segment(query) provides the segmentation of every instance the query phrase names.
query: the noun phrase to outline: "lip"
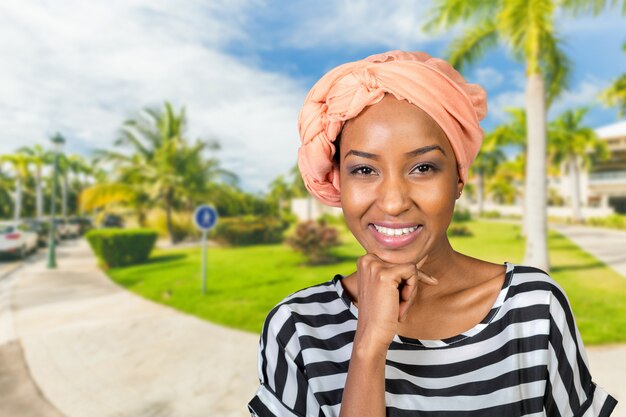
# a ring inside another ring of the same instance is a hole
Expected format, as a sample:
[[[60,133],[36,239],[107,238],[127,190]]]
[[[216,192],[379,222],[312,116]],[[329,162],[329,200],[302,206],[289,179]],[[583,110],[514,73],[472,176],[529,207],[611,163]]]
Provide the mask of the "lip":
[[[403,247],[413,242],[419,235],[423,229],[423,225],[419,225],[417,229],[409,234],[397,236],[387,236],[377,231],[373,224],[369,224],[368,228],[372,233],[375,239],[381,244],[389,248],[395,249]],[[416,226],[416,224],[375,223],[376,225],[391,228],[407,228]]]

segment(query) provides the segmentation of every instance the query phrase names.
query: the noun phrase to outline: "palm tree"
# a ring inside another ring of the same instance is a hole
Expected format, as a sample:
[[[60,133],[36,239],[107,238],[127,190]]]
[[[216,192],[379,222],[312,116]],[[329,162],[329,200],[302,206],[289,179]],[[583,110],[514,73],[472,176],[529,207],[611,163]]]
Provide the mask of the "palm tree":
[[[571,177],[573,217],[575,221],[583,221],[581,206],[580,187],[580,166],[588,169],[592,162],[592,157],[599,159],[607,159],[610,154],[605,142],[599,140],[593,129],[582,125],[582,121],[589,108],[580,108],[573,110],[567,110],[550,123],[548,146],[553,164],[558,167],[566,162],[566,168]]]
[[[597,15],[607,3],[614,7],[615,1],[587,0],[497,0],[474,1],[454,0],[436,0],[432,15],[425,27],[427,31],[439,27],[449,28],[461,21],[472,21],[473,25],[463,35],[452,42],[448,54],[450,63],[461,71],[465,66],[479,59],[486,50],[500,44],[511,50],[515,59],[525,64],[526,74],[527,152],[525,198],[525,225],[527,234],[525,256],[525,263],[547,270],[549,266],[547,243],[547,193],[546,176],[547,160],[546,143],[547,129],[546,114],[551,102],[561,93],[568,82],[571,65],[561,48],[553,23],[557,7],[574,13],[591,9]],[[626,14],[626,2],[622,8]]]
[[[41,220],[44,210],[43,180],[42,173],[43,166],[51,163],[53,156],[49,151],[45,150],[40,144],[36,144],[32,147],[25,147],[19,148],[17,152],[30,156],[31,160],[35,167],[36,202],[36,219]]]
[[[8,174],[1,170],[1,165],[0,168],[0,218],[8,217],[12,203],[12,199],[9,191],[13,186],[13,180]]]
[[[626,116],[626,73],[625,73],[618,77],[610,87],[601,92],[600,99],[608,106],[618,106],[618,113],[619,117]],[[623,51],[626,53],[626,42],[624,42],[622,46]]]
[[[507,159],[502,149],[498,145],[495,135],[489,134],[485,136],[484,141],[479,154],[477,156],[471,168],[472,173],[477,176],[477,196],[478,216],[482,215],[484,209],[485,189],[485,178],[490,177],[494,175],[499,165]]]
[[[204,157],[204,151],[220,149],[218,144],[215,140],[204,141],[198,139],[191,145],[185,137],[186,119],[184,106],[177,114],[170,104],[166,102],[163,109],[145,109],[138,118],[126,121],[122,127],[121,135],[114,145],[131,149],[122,151],[100,151],[96,152],[98,160],[112,162],[116,168],[117,179],[111,183],[101,185],[102,191],[100,197],[108,192],[116,200],[126,199],[127,202],[132,202],[137,211],[140,224],[145,218],[145,210],[156,203],[165,208],[167,228],[171,241],[175,241],[172,214],[173,210],[179,208],[191,209],[201,198],[205,197],[209,186],[216,181],[223,181],[234,185],[237,181],[237,176],[219,167],[217,159]],[[108,199],[98,197],[98,184],[88,191],[92,197],[83,199],[104,202]],[[119,187],[120,183],[131,187]]]
[[[4,155],[0,156],[0,163],[5,162],[9,163],[12,167],[15,174],[15,184],[14,207],[14,221],[18,221],[20,219],[22,210],[23,185],[29,173],[28,167],[33,161],[32,157],[22,154],[17,153],[10,155]]]

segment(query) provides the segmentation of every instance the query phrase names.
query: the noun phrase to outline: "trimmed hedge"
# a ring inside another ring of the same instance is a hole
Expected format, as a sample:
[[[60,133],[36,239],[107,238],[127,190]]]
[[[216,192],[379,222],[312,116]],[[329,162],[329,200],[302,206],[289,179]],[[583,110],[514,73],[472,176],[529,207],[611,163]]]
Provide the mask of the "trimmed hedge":
[[[112,228],[110,229],[97,229],[89,231],[85,236],[99,261],[108,268],[128,265],[142,263],[148,259],[157,239],[157,231],[150,229],[120,229]]]
[[[280,243],[283,239],[283,233],[289,226],[289,222],[278,218],[248,215],[246,216],[227,218],[220,218],[215,229],[214,235],[218,239],[224,240],[232,245],[241,246],[268,243]]]

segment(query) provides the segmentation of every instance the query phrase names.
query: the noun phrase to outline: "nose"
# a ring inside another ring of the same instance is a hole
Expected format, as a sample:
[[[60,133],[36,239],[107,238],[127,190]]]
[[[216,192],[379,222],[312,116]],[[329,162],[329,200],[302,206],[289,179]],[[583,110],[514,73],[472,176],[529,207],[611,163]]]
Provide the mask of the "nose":
[[[378,190],[378,199],[380,209],[389,216],[398,216],[411,207],[411,200],[409,194],[409,189],[406,178],[401,175],[390,175],[383,179]]]

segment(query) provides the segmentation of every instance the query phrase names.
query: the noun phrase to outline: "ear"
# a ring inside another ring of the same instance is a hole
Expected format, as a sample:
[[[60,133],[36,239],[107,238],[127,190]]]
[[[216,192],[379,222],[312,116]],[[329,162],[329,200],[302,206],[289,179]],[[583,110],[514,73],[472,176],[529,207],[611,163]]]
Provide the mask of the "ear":
[[[457,188],[456,199],[459,199],[461,195],[462,191],[464,187],[464,182],[459,178],[457,185]]]

